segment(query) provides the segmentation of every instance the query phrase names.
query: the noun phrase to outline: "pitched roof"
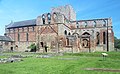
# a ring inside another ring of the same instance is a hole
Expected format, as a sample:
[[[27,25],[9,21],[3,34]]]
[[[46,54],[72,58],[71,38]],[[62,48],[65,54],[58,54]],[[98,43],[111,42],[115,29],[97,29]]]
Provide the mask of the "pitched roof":
[[[11,37],[6,36],[0,36],[0,41],[12,42],[14,41],[10,38]]]
[[[28,20],[16,22],[11,22],[10,24],[6,25],[6,27],[7,29],[20,27],[33,26],[37,25],[36,24],[36,19],[31,19],[33,20]]]

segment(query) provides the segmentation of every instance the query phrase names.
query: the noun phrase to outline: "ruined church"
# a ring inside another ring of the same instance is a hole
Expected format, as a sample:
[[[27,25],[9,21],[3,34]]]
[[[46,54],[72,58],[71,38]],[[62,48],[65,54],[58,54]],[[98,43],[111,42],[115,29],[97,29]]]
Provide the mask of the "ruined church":
[[[35,18],[35,19],[12,22],[5,27],[5,35],[9,37],[13,40],[12,44],[9,44],[10,46],[11,47],[5,50],[11,50],[11,48],[15,51],[22,51],[29,50],[28,47],[29,46],[34,43],[37,45],[38,52],[44,52],[44,46],[47,46],[48,51],[46,52],[86,52],[105,51],[113,51],[114,49],[114,34],[112,26],[112,19],[110,18],[106,18],[82,20],[76,20],[76,14],[72,6],[70,5],[64,5],[66,6],[53,7],[49,13],[44,13]]]

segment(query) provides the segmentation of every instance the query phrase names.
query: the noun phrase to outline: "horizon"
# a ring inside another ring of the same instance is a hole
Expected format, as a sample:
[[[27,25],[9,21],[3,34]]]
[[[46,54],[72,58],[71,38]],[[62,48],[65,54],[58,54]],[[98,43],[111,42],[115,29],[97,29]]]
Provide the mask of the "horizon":
[[[77,16],[76,17],[77,20],[87,20],[91,19],[108,18],[112,18],[112,23],[114,34],[114,36],[118,38],[119,40],[120,38],[120,33],[119,29],[120,27],[119,22],[120,24],[119,18],[120,20],[120,15],[118,15],[120,12],[119,7],[120,9],[120,1],[116,1],[108,0],[104,1],[104,0],[99,1],[95,0],[93,2],[89,2],[88,5],[87,2],[89,0],[83,0],[85,1],[79,0],[67,0],[63,1],[55,0],[47,0],[41,1],[37,0],[33,1],[34,0],[29,0],[29,2],[26,0],[22,0],[18,1],[14,0],[7,1],[9,0],[0,0],[0,17],[1,15],[0,20],[1,20],[0,25],[0,35],[4,35],[5,31],[5,25],[8,25],[11,21],[15,22],[27,20],[36,19],[37,17],[38,16],[42,14],[47,12],[51,12],[51,8],[54,7],[63,6],[64,4],[64,6],[69,4],[70,5],[74,8],[75,11]],[[87,4],[87,6],[85,5]]]

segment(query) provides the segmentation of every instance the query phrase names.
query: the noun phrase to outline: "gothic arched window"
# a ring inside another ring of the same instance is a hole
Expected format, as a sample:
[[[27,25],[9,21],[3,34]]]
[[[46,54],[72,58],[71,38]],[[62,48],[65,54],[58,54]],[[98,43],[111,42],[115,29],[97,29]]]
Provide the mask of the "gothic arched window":
[[[28,41],[29,37],[28,33],[26,33],[26,41]]]
[[[85,48],[89,47],[89,41],[87,39],[83,39],[82,47],[83,46]]]
[[[67,31],[65,29],[64,34],[67,35]]]
[[[53,16],[53,18],[56,23],[57,21],[57,15],[54,11]]]
[[[48,20],[48,24],[50,24],[51,20],[51,14],[49,12],[47,15]]]
[[[100,33],[98,31],[96,34],[97,41],[96,44],[99,45],[100,41]]]
[[[85,32],[81,35],[91,35],[87,32]]]
[[[42,18],[43,24],[45,24],[45,15],[43,13]]]
[[[68,34],[69,35],[71,35],[70,31]]]

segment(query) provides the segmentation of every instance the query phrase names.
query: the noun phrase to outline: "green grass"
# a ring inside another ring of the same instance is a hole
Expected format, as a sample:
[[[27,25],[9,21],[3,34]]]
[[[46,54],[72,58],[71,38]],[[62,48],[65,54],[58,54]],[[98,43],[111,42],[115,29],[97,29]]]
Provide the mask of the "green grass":
[[[68,54],[64,54],[64,56],[59,56],[48,58],[34,58],[36,57],[25,58],[23,59],[24,61],[12,63],[0,64],[0,74],[120,74],[120,72],[113,72],[97,71],[88,71],[83,69],[86,68],[105,68],[116,69],[120,69],[120,53],[118,52],[108,52],[108,56],[109,55],[106,59],[107,60],[103,60],[103,59],[100,52],[95,52],[97,53],[84,53]],[[67,59],[67,60],[64,58],[70,58],[72,59]],[[9,52],[8,54],[10,54]],[[25,52],[24,54],[26,54]],[[32,53],[31,55],[33,55]],[[29,54],[30,56],[30,53]]]

